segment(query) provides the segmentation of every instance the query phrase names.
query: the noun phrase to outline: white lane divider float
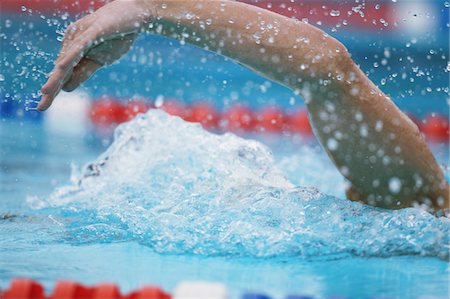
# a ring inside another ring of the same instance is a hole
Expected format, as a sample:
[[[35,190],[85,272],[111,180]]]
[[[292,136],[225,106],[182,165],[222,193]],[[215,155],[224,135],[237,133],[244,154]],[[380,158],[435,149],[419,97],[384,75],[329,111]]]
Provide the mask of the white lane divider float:
[[[220,283],[216,283],[197,281],[186,281],[181,283],[177,285],[173,294],[173,299],[228,299],[228,294],[227,289],[225,285]]]
[[[69,93],[61,92],[55,99],[52,105],[44,115],[44,125],[47,130],[52,133],[76,136],[80,136],[86,134],[89,128],[89,119],[88,117],[91,105],[90,97],[86,92],[78,91]]]

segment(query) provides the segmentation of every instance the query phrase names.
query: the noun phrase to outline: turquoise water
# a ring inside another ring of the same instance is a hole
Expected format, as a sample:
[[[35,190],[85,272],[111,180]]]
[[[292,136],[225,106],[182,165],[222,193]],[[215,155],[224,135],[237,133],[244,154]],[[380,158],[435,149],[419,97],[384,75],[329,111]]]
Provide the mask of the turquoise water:
[[[129,123],[123,124],[116,130],[114,143],[98,159],[72,174],[72,185],[58,188],[48,197],[27,199],[29,205],[55,217],[73,220],[67,225],[69,235],[62,237],[81,244],[93,240],[108,242],[123,239],[133,239],[162,253],[191,253],[211,256],[218,255],[267,257],[276,256],[338,256],[345,255],[384,256],[418,254],[448,258],[450,235],[450,220],[444,217],[438,218],[416,209],[405,209],[398,211],[387,211],[373,208],[325,194],[313,187],[297,186],[288,179],[277,166],[270,150],[259,142],[240,138],[232,134],[219,135],[206,132],[199,124],[191,124],[160,111],[152,110]],[[316,160],[310,153],[308,160]]]
[[[19,123],[12,121],[1,123],[1,193],[2,213],[8,212],[19,216],[0,221],[0,287],[6,287],[12,277],[25,276],[37,279],[50,288],[56,280],[66,278],[90,284],[107,281],[118,283],[124,291],[149,283],[160,285],[170,292],[179,281],[200,279],[225,282],[229,287],[233,299],[246,290],[263,291],[277,298],[289,293],[311,294],[319,298],[341,294],[352,298],[384,297],[393,298],[447,298],[450,266],[443,258],[448,258],[449,220],[432,216],[414,209],[398,211],[383,211],[343,200],[344,182],[313,141],[265,140],[274,151],[257,141],[245,140],[232,135],[218,136],[203,131],[200,127],[153,110],[147,115],[121,127],[112,146],[97,158],[104,148],[92,140],[53,135],[40,125],[32,122]],[[438,146],[435,150],[440,159],[444,159],[447,149]]]
[[[435,217],[417,210],[388,211],[362,206],[344,199],[345,182],[316,142],[299,138],[248,136],[246,140],[232,135],[218,136],[210,134],[194,125],[153,112],[147,116],[122,127],[112,147],[110,138],[98,138],[90,135],[74,137],[58,135],[39,122],[4,119],[0,120],[0,215],[6,219],[0,220],[0,288],[6,288],[12,278],[24,276],[40,280],[49,289],[59,279],[72,279],[88,284],[108,281],[117,283],[125,292],[145,284],[157,284],[170,291],[182,280],[223,281],[229,288],[233,299],[246,290],[262,291],[281,299],[287,293],[309,294],[317,297],[344,296],[351,298],[449,298],[449,220]],[[106,94],[126,98],[137,95],[154,99],[160,95],[177,98],[184,102],[207,100],[221,109],[243,102],[255,108],[275,103],[287,109],[301,104],[301,100],[290,91],[215,55],[169,40],[147,36],[139,39],[129,55],[107,70],[101,70],[85,87],[94,98]],[[387,36],[381,32],[366,35],[341,29],[333,34],[343,41],[362,68],[403,109],[421,117],[433,111],[448,116],[448,35],[440,31],[428,33],[410,45],[407,36]],[[0,25],[2,54],[0,94],[21,102],[40,87],[59,46],[57,34],[69,20],[43,18],[36,15],[11,16],[2,12]],[[434,145],[433,150],[448,176],[448,145]],[[386,64],[382,63],[387,50],[390,56]]]

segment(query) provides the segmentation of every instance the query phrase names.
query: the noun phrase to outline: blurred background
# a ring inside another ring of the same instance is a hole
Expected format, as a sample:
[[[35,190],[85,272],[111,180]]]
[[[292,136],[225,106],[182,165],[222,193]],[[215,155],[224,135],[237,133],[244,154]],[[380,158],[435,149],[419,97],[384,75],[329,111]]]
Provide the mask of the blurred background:
[[[305,20],[324,30],[344,43],[356,61],[367,75],[404,110],[420,118],[431,112],[438,112],[448,117],[449,53],[449,1],[440,0],[330,1],[284,1],[246,0],[244,1],[299,20]],[[244,103],[253,108],[275,104],[286,108],[302,105],[302,101],[288,89],[265,79],[222,57],[176,41],[150,35],[142,35],[129,53],[113,66],[99,71],[83,88],[92,99],[105,96],[123,99],[142,98],[156,100],[159,96],[176,99],[184,103],[191,103],[199,100],[211,102],[217,109],[225,109],[237,103]],[[0,92],[4,103],[7,98],[26,105],[26,99],[38,99],[37,93],[57,54],[65,28],[74,20],[103,5],[104,1],[34,0],[1,0],[0,41],[1,45]],[[11,113],[21,117],[23,112]]]

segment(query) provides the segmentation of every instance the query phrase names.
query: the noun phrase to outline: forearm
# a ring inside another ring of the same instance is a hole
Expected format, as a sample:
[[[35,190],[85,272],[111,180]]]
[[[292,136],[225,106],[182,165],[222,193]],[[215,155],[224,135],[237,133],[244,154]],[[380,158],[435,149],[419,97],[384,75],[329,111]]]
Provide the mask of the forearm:
[[[388,208],[402,208],[411,206],[415,204],[427,204],[430,208],[437,210],[449,207],[449,189],[442,172],[416,125],[355,66],[354,73],[360,78],[359,82],[349,82],[347,87],[331,89],[327,94],[321,93],[312,93],[312,104],[308,105],[310,119],[316,129],[315,133],[340,171],[351,183],[358,196],[353,198],[373,205]]]

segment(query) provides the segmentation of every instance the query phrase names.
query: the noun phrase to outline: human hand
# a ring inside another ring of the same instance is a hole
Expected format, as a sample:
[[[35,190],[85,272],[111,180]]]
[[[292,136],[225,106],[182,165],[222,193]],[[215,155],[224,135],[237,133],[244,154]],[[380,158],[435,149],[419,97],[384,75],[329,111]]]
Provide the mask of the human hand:
[[[41,89],[43,96],[37,107],[38,111],[44,111],[50,106],[60,90],[71,91],[87,80],[100,67],[113,63],[129,50],[134,40],[150,19],[152,14],[148,7],[143,5],[144,1],[135,0],[117,0],[104,6],[95,12],[70,25],[66,31],[60,52],[48,80]]]

